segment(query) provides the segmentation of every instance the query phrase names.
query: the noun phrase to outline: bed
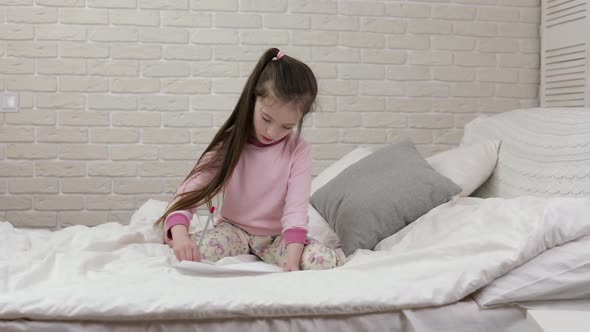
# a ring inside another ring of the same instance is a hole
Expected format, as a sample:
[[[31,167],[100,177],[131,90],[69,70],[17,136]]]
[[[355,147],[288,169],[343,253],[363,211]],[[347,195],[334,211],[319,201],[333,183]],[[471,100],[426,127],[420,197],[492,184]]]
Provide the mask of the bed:
[[[165,202],[150,200],[137,211],[128,225],[109,223],[94,227],[74,226],[57,231],[17,229],[9,221],[0,223],[0,331],[143,331],[326,330],[352,331],[367,330],[404,331],[529,331],[525,311],[530,308],[585,308],[590,298],[590,263],[584,258],[590,250],[590,159],[590,109],[525,109],[477,119],[467,125],[461,146],[468,146],[489,140],[501,140],[496,164],[489,179],[470,197],[457,197],[433,209],[405,228],[380,242],[373,250],[357,250],[342,267],[333,270],[284,273],[244,271],[218,277],[180,268],[169,248],[160,243],[161,236],[151,228],[152,221],[164,210]],[[246,256],[241,263],[235,261],[219,268],[235,268],[251,262]]]

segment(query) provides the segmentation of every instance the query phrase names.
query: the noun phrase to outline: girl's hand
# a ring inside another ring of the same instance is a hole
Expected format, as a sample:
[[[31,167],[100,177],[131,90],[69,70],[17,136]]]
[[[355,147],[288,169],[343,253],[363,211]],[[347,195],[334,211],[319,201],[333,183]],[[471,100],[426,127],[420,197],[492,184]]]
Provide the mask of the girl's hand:
[[[298,262],[297,264],[293,264],[287,263],[283,266],[283,271],[285,272],[298,271],[300,270]]]
[[[287,272],[300,270],[299,266],[301,261],[302,253],[304,248],[304,244],[300,243],[291,243],[286,246],[286,261],[283,267],[283,271]]]
[[[172,248],[176,258],[180,261],[184,260],[200,262],[200,253],[196,244],[191,238],[189,234],[188,228],[184,225],[174,225],[170,230],[171,236],[172,234],[172,239],[166,238],[166,243]]]
[[[195,242],[188,237],[184,238],[176,239],[172,242],[171,246],[176,257],[180,261],[184,260],[191,261],[199,262],[201,260],[200,253]]]

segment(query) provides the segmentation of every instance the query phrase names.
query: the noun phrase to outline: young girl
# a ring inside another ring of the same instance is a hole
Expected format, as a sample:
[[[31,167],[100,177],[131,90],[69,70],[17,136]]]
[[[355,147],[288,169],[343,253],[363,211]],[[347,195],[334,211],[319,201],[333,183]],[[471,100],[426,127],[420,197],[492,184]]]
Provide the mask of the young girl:
[[[308,207],[311,178],[311,164],[310,145],[299,136],[304,116],[310,112],[317,94],[317,84],[315,76],[308,66],[272,47],[262,55],[249,78],[230,117],[219,130],[192,170],[178,189],[165,212],[156,222],[156,226],[163,227],[165,241],[173,250],[178,259],[197,261],[203,260],[216,261],[224,257],[252,253],[267,262],[279,265],[286,271],[305,269],[324,269],[336,267],[343,263],[344,257],[339,253],[307,238]],[[223,203],[215,227],[198,233],[191,240],[188,229],[195,209],[204,204],[210,207],[212,199],[219,192],[223,192]],[[203,235],[204,240],[198,248],[199,240]]]

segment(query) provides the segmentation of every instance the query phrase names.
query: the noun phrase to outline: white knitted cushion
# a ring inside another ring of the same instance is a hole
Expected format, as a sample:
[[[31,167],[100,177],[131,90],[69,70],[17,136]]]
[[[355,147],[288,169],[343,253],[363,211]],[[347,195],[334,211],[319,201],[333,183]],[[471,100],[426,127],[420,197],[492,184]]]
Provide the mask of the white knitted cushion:
[[[492,139],[501,140],[497,164],[490,178],[471,196],[482,197],[499,197],[508,198],[520,196],[590,196],[590,108],[534,108],[530,109],[516,110],[489,117],[480,117],[467,124],[461,144],[471,144]]]

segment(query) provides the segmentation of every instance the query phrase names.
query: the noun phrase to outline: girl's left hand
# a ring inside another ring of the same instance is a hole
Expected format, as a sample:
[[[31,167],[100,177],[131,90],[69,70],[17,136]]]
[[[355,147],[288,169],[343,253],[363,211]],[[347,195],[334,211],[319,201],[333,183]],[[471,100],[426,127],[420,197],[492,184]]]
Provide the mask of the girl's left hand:
[[[283,266],[283,270],[284,272],[299,271],[300,269],[298,264],[293,264],[287,263]]]
[[[299,265],[301,261],[302,253],[304,248],[304,244],[300,243],[291,243],[286,246],[286,260],[283,266],[283,271],[287,272],[294,271],[300,271]]]

